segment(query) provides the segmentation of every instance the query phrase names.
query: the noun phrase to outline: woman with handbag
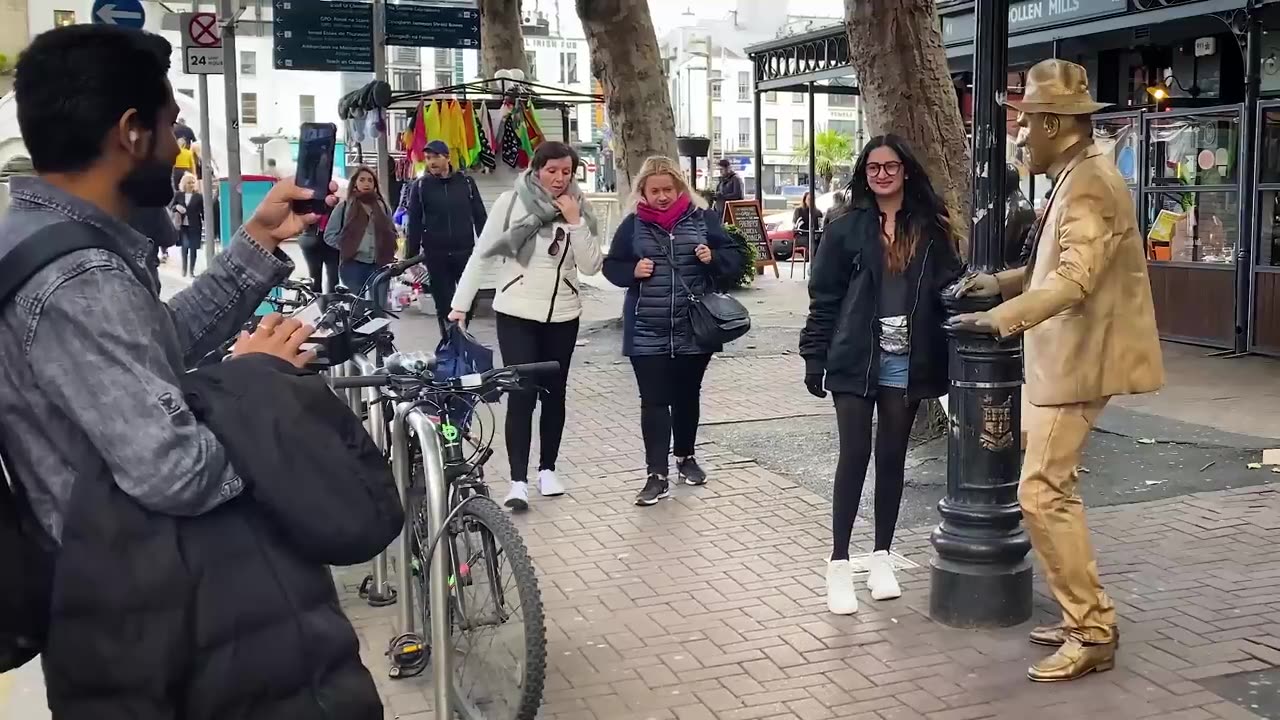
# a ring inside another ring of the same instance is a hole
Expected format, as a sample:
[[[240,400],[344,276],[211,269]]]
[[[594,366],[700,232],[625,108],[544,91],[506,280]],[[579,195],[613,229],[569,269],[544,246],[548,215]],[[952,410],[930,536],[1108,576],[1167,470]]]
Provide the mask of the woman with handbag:
[[[582,305],[579,295],[579,271],[592,276],[600,270],[603,254],[598,238],[596,220],[573,179],[580,163],[576,150],[560,142],[545,141],[535,150],[528,170],[517,176],[513,188],[497,198],[456,287],[448,320],[464,325],[485,272],[494,259],[502,259],[493,307],[497,315],[497,339],[504,365],[551,361],[560,363],[560,376],[543,384],[540,435],[539,487],[541,496],[561,496],[566,490],[555,472],[564,425],[568,373],[577,338]],[[528,508],[528,469],[532,434],[532,416],[540,395],[531,390],[509,393],[505,425],[506,447],[510,465],[511,486],[503,504],[514,511]]]
[[[833,513],[833,547],[826,573],[828,608],[834,614],[853,614],[858,608],[848,551],[872,449],[875,453],[874,546],[868,565],[867,586],[874,601],[893,599],[902,595],[888,555],[899,515],[910,430],[922,399],[945,395],[949,385],[947,339],[942,326],[946,316],[941,300],[943,289],[963,273],[947,211],[924,170],[900,137],[888,135],[872,138],[856,160],[847,212],[829,222],[809,282],[810,311],[799,341],[807,390],[818,398],[833,395],[839,439],[839,453],[834,482]],[[873,446],[873,413],[876,418]]]
[[[182,277],[194,276],[197,257],[203,241],[204,206],[203,197],[198,190],[196,176],[188,173],[181,178],[178,191],[169,206],[172,213],[175,226],[178,230],[181,249]]]
[[[337,204],[334,208],[324,234],[324,242],[339,252],[340,261],[338,270],[341,281],[352,293],[369,292],[381,307],[385,305],[387,287],[366,288],[367,281],[383,266],[395,261],[397,246],[397,234],[391,218],[391,212],[381,194],[375,172],[367,166],[361,166],[353,173],[348,186],[348,197]]]
[[[674,453],[680,479],[691,485],[704,485],[708,477],[694,457],[700,410],[701,382],[713,353],[720,351],[724,340],[745,331],[746,311],[726,296],[717,296],[737,318],[731,332],[721,335],[718,319],[703,301],[712,297],[718,280],[740,274],[745,257],[701,196],[692,193],[677,162],[665,157],[651,157],[644,163],[634,185],[634,210],[618,227],[604,263],[604,273],[611,282],[628,290],[624,304],[623,353],[631,359],[641,398],[641,426],[646,458],[646,483],[635,498],[636,505],[649,506],[670,495],[669,456]]]

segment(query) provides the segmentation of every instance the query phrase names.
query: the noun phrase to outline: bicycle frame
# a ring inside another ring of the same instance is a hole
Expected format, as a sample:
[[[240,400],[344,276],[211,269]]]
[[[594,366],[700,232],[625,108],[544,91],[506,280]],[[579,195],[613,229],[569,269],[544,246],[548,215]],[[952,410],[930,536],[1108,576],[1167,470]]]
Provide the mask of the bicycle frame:
[[[385,454],[388,448],[383,406],[378,388],[349,389],[348,401],[353,413],[359,418],[367,407],[366,428],[377,447]],[[389,586],[389,566],[387,552],[383,550],[373,561],[371,571],[372,581],[368,590],[368,601],[375,606],[384,606],[396,601],[396,591]],[[364,353],[355,353],[349,363],[344,364],[351,375],[361,376],[374,374],[383,361],[381,357],[371,361]],[[399,589],[403,590],[405,585],[400,585]]]
[[[390,425],[393,472],[402,503],[407,503],[407,490],[412,480],[410,476],[412,470],[409,431],[411,428],[422,453],[428,523],[431,532],[436,533],[443,528],[447,513],[448,491],[438,424],[413,402],[397,403]],[[431,553],[429,573],[429,607],[431,622],[429,641],[433,648],[432,658],[435,713],[437,718],[453,718],[453,710],[451,657],[448,648],[449,628],[449,551]],[[400,610],[400,633],[413,633],[415,626],[412,597],[413,589],[409,527],[407,522],[399,540],[399,584],[402,595]]]

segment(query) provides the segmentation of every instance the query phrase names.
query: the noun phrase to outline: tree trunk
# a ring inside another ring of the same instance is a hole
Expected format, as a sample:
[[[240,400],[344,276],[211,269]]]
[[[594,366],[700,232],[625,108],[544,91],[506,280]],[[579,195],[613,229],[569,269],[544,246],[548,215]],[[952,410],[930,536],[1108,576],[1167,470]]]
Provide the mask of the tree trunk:
[[[575,0],[590,49],[592,74],[601,81],[614,141],[618,175],[618,193],[625,197],[646,158],[657,154],[676,159],[675,123],[666,78],[648,5],[645,0]]]
[[[963,251],[967,254],[971,222],[971,198],[969,145],[941,39],[940,28],[934,0],[844,0],[851,63],[857,78],[871,136],[892,132],[905,138],[926,168],[934,186],[944,200]]]
[[[481,19],[481,47],[480,68],[483,78],[492,78],[499,69],[519,69],[528,74],[529,70],[523,42],[521,14],[521,0],[479,0]]]

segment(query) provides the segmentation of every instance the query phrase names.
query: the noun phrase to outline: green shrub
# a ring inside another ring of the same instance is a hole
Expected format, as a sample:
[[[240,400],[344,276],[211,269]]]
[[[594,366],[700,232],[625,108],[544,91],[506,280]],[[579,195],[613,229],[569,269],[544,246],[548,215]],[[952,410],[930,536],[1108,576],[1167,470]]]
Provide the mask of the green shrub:
[[[722,280],[720,290],[725,291],[746,287],[752,283],[756,276],[756,263],[759,258],[756,247],[748,242],[746,238],[733,224],[723,226],[727,233],[736,243],[745,260],[742,271],[737,278],[729,278]]]

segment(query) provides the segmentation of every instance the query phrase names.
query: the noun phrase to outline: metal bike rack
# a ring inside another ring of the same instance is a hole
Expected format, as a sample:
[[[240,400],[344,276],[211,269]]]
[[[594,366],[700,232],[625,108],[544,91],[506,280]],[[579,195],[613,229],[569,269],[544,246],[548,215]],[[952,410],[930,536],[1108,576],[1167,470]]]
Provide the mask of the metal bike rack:
[[[348,391],[348,401],[352,411],[358,417],[367,410],[366,428],[377,447],[385,453],[386,449],[386,427],[380,394],[378,388],[352,388]],[[385,607],[397,602],[397,589],[389,585],[388,555],[385,549],[372,562],[366,600],[372,607]],[[344,364],[345,370],[350,376],[363,376],[375,374],[379,366],[364,354],[356,353],[350,362]],[[406,556],[401,555],[402,563]]]
[[[409,429],[413,431],[422,453],[425,486],[424,490],[429,532],[434,535],[442,530],[447,512],[448,487],[443,468],[443,459],[437,423],[410,402],[397,403],[390,427],[393,472],[402,502],[407,506],[407,490],[412,480]],[[432,675],[436,718],[453,718],[453,712],[448,600],[449,554],[447,549],[437,546],[430,559],[428,597],[431,625],[427,639],[432,648]],[[409,560],[411,556],[410,537],[412,518],[407,518],[399,543],[400,561],[398,571],[399,586],[403,596],[399,614],[400,634],[411,634],[415,629],[412,570]]]

